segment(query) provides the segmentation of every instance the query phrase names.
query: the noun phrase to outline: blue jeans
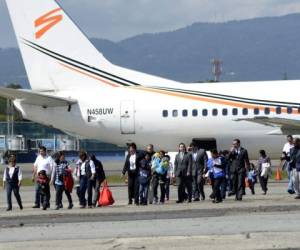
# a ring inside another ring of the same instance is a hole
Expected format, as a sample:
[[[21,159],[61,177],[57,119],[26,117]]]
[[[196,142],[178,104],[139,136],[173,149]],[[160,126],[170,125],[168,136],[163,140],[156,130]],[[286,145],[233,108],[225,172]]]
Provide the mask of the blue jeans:
[[[7,199],[7,204],[9,209],[13,208],[12,207],[12,202],[11,195],[12,197],[12,192],[14,193],[15,197],[20,208],[22,208],[22,203],[19,191],[19,187],[18,184],[12,184],[8,182],[6,183]]]
[[[79,189],[80,197],[80,205],[82,206],[86,206],[86,203],[88,203],[88,206],[92,206],[92,195],[94,180],[90,180],[87,176],[81,176],[80,179],[80,191]],[[88,193],[88,199],[86,200],[85,196],[86,194],[86,190]]]
[[[140,184],[139,188],[140,200],[140,204],[144,204],[145,205],[147,204],[148,196],[148,188],[149,184],[147,183],[143,184]]]
[[[293,170],[289,170],[289,166],[287,169],[288,179],[288,190],[294,191],[294,185],[292,175]]]

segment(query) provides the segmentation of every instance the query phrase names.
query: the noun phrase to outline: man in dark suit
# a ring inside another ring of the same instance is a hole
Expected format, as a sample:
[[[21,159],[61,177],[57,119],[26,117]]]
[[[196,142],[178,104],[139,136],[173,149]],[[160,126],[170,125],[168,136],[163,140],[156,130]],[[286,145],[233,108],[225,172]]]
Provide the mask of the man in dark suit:
[[[135,143],[131,143],[128,147],[128,154],[125,161],[122,173],[123,178],[125,175],[127,171],[128,175],[128,204],[130,205],[132,204],[132,200],[134,199],[134,203],[139,206],[139,183],[138,178],[140,166],[140,163],[143,157],[142,153],[137,152],[137,148]]]
[[[184,143],[180,143],[179,146],[179,153],[176,155],[175,160],[174,167],[176,179],[176,181],[178,188],[178,198],[177,203],[182,203],[185,199],[185,188],[187,188],[188,194],[188,202],[190,203],[192,200],[192,164],[191,155],[186,151],[186,147]]]
[[[191,151],[189,153],[191,158],[192,164],[192,169],[191,167],[192,173],[192,186],[194,201],[199,201],[201,196],[201,200],[205,200],[204,185],[204,178],[203,176],[206,168],[207,162],[207,155],[205,150],[203,149],[199,149],[197,145],[191,142],[190,147]]]
[[[245,148],[241,147],[240,141],[239,139],[235,139],[234,141],[233,139],[233,146],[228,156],[228,158],[230,162],[230,170],[232,182],[232,192],[228,194],[230,195],[228,196],[235,194],[236,196],[236,200],[241,201],[242,197],[245,193],[245,181],[246,173],[247,169],[249,169],[250,164],[247,151]]]

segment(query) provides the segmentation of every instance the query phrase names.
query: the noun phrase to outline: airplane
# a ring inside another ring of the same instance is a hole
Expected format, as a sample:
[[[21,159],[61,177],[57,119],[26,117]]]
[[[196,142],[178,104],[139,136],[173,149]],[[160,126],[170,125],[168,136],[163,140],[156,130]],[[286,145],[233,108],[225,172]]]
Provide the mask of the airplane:
[[[229,149],[234,138],[239,138],[253,159],[258,158],[258,150],[264,148],[271,157],[280,157],[286,134],[300,135],[300,114],[299,81],[232,82],[188,84],[146,74],[112,64],[97,50],[56,1],[52,0],[34,1],[6,0],[7,5],[32,90],[17,90],[5,88],[0,88],[0,96],[10,99],[25,119],[54,127],[73,135],[123,146],[130,142],[135,142],[140,149],[152,142],[158,148],[168,151],[176,151],[180,142],[188,144],[193,141],[203,148],[209,149],[215,147],[219,149]]]

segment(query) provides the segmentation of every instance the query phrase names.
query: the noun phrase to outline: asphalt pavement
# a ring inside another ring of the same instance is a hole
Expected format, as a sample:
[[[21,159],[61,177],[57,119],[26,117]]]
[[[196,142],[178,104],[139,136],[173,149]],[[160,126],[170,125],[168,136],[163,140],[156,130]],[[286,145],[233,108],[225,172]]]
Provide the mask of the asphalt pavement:
[[[176,187],[171,187],[171,199],[163,205],[133,206],[127,205],[127,188],[123,184],[111,187],[116,202],[114,206],[90,209],[79,209],[77,198],[73,194],[75,207],[71,210],[65,208],[58,211],[54,210],[54,193],[52,191],[51,208],[46,211],[30,208],[33,204],[34,191],[33,187],[24,187],[21,192],[24,204],[24,210],[20,211],[14,201],[13,212],[5,212],[5,193],[1,190],[0,217],[0,249],[14,249],[18,248],[27,249],[51,249],[190,249],[300,249],[300,200],[296,200],[293,196],[286,193],[286,182],[272,182],[269,186],[269,191],[266,196],[262,195],[259,186],[256,184],[256,195],[251,195],[249,190],[241,203],[236,201],[231,196],[219,204],[214,204],[209,200],[199,202],[176,204]],[[205,190],[208,195],[211,190],[211,186],[206,186]],[[64,198],[64,207],[67,207],[65,196]]]

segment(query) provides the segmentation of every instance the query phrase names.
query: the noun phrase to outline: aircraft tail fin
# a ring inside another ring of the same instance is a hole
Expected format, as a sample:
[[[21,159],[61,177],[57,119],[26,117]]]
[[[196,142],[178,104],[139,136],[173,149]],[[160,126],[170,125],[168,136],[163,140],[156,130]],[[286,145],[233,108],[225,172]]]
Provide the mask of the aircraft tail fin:
[[[102,84],[106,86],[118,87],[122,86],[157,85],[167,85],[172,84],[172,81],[127,69],[112,64],[98,51],[84,34],[74,23],[55,0],[41,0],[43,1],[31,0],[22,1],[16,0],[6,0],[6,1],[23,59],[31,88],[36,91],[55,91],[80,87],[97,85]]]

